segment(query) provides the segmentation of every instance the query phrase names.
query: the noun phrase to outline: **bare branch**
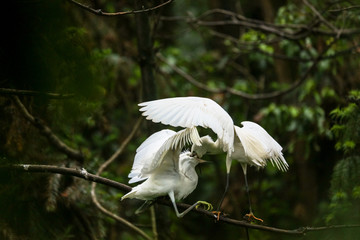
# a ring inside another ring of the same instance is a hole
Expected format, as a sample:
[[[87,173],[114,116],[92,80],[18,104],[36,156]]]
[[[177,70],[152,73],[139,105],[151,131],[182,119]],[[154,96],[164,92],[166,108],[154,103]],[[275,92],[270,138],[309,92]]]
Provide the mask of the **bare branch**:
[[[130,222],[123,218],[115,214],[108,210],[98,201],[95,190],[96,186],[96,182],[93,182],[91,186],[91,196],[92,200],[95,205],[100,211],[118,221],[124,225],[128,227],[145,238],[146,239],[151,239],[151,237],[149,236],[139,228],[134,225]],[[95,176],[99,176],[107,166],[111,163],[122,153],[124,149],[128,144],[138,129],[143,118],[139,118],[139,119],[134,126],[133,129],[127,138],[123,141],[121,145],[115,153],[106,161],[100,166]]]
[[[56,173],[69,176],[72,176],[85,179],[86,180],[106,185],[117,189],[124,192],[128,192],[132,189],[130,186],[99,176],[95,176],[97,175],[89,173],[84,169],[80,169],[61,167],[50,165],[23,164],[16,164],[18,165],[3,166],[0,168],[5,168],[11,170],[16,170],[28,172],[49,173]]]
[[[7,88],[0,88],[0,94],[11,95],[18,95],[37,96],[44,96],[49,98],[58,99],[70,98],[75,96],[74,94],[70,94],[52,93],[44,92],[28,90],[9,89]]]
[[[275,24],[259,20],[247,18],[241,15],[227,10],[221,9],[213,9],[208,11],[207,11],[198,17],[197,18],[189,16],[161,17],[162,20],[176,21],[180,20],[184,20],[188,23],[193,25],[211,27],[229,25],[234,25],[256,30],[266,33],[275,35],[282,38],[295,41],[296,40],[300,40],[305,38],[311,34],[315,34],[329,36],[337,37],[341,31],[341,36],[349,36],[360,33],[360,28],[350,29],[343,29],[340,31],[333,26],[330,31],[328,30],[316,27],[321,20],[318,19],[318,15],[311,23],[306,25],[302,24]],[[213,14],[222,14],[228,17],[223,20],[214,21],[208,20],[202,20]],[[229,17],[231,18],[229,21]]]
[[[128,144],[138,129],[141,123],[143,118],[139,118],[136,122],[131,132],[127,138],[123,141],[121,145],[113,155],[105,162],[101,165],[96,174],[99,175],[103,172],[103,170],[117,158],[118,158],[121,153],[122,153],[124,149]]]
[[[84,160],[84,156],[81,152],[71,148],[68,146],[55,135],[50,128],[43,123],[40,119],[36,118],[30,114],[17,96],[13,96],[13,99],[15,103],[23,114],[26,119],[37,128],[38,128],[43,135],[60,151],[64,153],[69,157],[73,159],[75,159],[81,162]]]
[[[125,11],[112,13],[103,12],[101,9],[94,9],[90,7],[78,2],[74,0],[67,0],[70,2],[87,11],[94,14],[101,16],[111,17],[122,16],[132,14],[139,14],[147,12],[153,11],[162,7],[166,5],[171,3],[174,0],[169,0],[156,6],[149,8],[138,10]]]
[[[21,164],[5,166],[0,166],[0,169],[9,170],[14,170],[26,172],[51,173],[55,173],[77,177],[90,181],[103,184],[121,190],[119,191],[128,192],[131,190],[131,187],[121,183],[105,178],[89,173],[84,169],[78,170],[80,169],[67,168],[55,166],[47,165]],[[247,228],[276,233],[291,235],[303,235],[308,232],[329,230],[333,229],[356,228],[360,228],[360,224],[336,225],[316,227],[301,227],[297,229],[291,230],[284,229],[261,225],[252,224],[246,221],[242,221],[234,219],[229,218],[224,216],[220,216],[218,221],[233,225]],[[215,219],[214,214],[211,212],[198,208],[191,211],[210,217],[211,219]],[[157,199],[157,203],[171,207],[172,207],[172,203],[168,200],[164,198]],[[183,203],[177,203],[177,206],[183,210],[191,206]]]
[[[226,91],[225,89],[215,88],[211,88],[195,79],[180,68],[175,65],[168,63],[165,58],[161,53],[157,53],[157,55],[156,55],[158,59],[165,63],[172,69],[177,73],[183,77],[188,81],[197,87],[212,93],[221,93]]]
[[[327,11],[329,12],[339,12],[346,11],[354,9],[360,9],[360,5],[353,5],[355,6],[351,6],[338,9],[331,9]]]
[[[153,204],[152,206],[150,206],[151,222],[154,239],[154,240],[158,240],[157,224],[156,223],[156,214],[155,209]]]
[[[338,33],[339,30],[333,25],[325,19],[315,7],[306,0],[303,0],[303,3],[310,8],[313,13],[327,26],[335,32]]]

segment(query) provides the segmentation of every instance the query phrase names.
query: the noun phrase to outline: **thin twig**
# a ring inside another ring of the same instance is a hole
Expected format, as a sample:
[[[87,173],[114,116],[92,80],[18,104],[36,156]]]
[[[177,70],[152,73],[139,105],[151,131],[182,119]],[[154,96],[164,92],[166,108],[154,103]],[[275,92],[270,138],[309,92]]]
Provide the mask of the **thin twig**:
[[[303,0],[303,3],[310,8],[313,13],[327,26],[335,32],[338,33],[338,29],[324,18],[316,8],[306,0]]]
[[[138,129],[141,123],[143,118],[139,118],[136,122],[131,132],[127,137],[122,143],[115,153],[106,161],[100,166],[96,174],[99,175],[103,172],[106,167],[110,164],[117,158],[118,158],[121,153],[122,153],[124,149],[128,144]]]
[[[91,197],[93,202],[98,209],[105,214],[113,218],[142,236],[146,239],[152,239],[152,238],[139,228],[134,225],[130,222],[106,209],[105,207],[101,205],[97,198],[95,188],[96,190],[96,182],[93,182],[91,186]],[[109,165],[122,153],[124,149],[128,144],[138,129],[143,118],[139,118],[139,119],[134,126],[131,132],[128,136],[122,143],[116,152],[106,161],[100,166],[96,174],[96,176],[98,176],[103,172],[105,168]]]
[[[49,127],[44,124],[40,119],[36,118],[30,114],[26,108],[17,96],[12,97],[15,103],[23,114],[26,119],[37,128],[38,128],[43,135],[60,151],[64,153],[70,158],[75,159],[81,162],[85,159],[84,158],[83,154],[79,151],[72,148],[68,146],[55,135]]]
[[[269,34],[273,34],[282,38],[295,41],[303,39],[307,37],[311,34],[323,35],[336,37],[340,33],[334,26],[329,30],[321,28],[316,27],[319,22],[318,16],[309,24],[275,24],[259,20],[248,18],[234,12],[222,9],[213,9],[208,11],[207,11],[198,17],[187,16],[163,17],[160,19],[165,20],[173,21],[184,20],[189,24],[200,26],[212,27],[228,25],[234,25],[256,30]],[[356,28],[354,29],[343,29],[341,32],[342,36],[349,36],[360,33],[360,28]],[[212,21],[210,20],[202,20],[213,14],[222,14],[228,16],[223,20]],[[231,18],[229,21],[229,16]]]
[[[7,89],[9,88],[0,88],[0,94],[9,95],[17,95],[36,96],[43,96],[54,99],[61,99],[70,98],[76,96],[73,94],[68,94],[54,93],[44,92],[29,90]]]
[[[225,89],[215,88],[209,87],[206,85],[202,83],[197,80],[180,68],[173,64],[170,64],[166,59],[161,53],[157,53],[156,57],[160,60],[165,63],[173,70],[188,81],[197,87],[209,92],[214,93],[221,93],[226,91]]]
[[[46,165],[24,164],[15,164],[17,165],[0,166],[0,169],[3,169],[7,171],[12,170],[27,172],[50,173],[55,173],[77,177],[82,178],[86,180],[103,184],[121,190],[119,191],[128,192],[131,190],[131,187],[125,184],[121,183],[102,177],[89,173],[84,169],[77,169],[54,166]],[[303,235],[309,232],[329,230],[333,229],[356,228],[360,228],[360,224],[335,225],[316,227],[302,227],[295,229],[291,230],[278,228],[262,225],[258,225],[252,224],[246,221],[238,220],[229,218],[224,216],[219,216],[219,222],[225,223],[237,226],[260,230],[263,231],[292,235]],[[214,214],[211,212],[198,208],[191,211],[210,217],[212,220],[215,219]],[[158,198],[157,203],[171,207],[172,207],[172,203],[168,200],[164,198]],[[187,209],[190,205],[182,203],[177,203],[178,208]]]
[[[349,10],[353,9],[360,8],[360,5],[354,5],[352,6],[346,7],[338,9],[331,9],[327,11],[329,12],[340,12]]]
[[[74,0],[67,0],[70,2],[91,13],[101,16],[111,17],[122,16],[132,14],[139,14],[148,12],[153,11],[162,7],[166,5],[171,3],[174,0],[169,0],[156,6],[144,9],[138,10],[124,11],[112,13],[103,12],[101,9],[94,9],[90,7],[78,2]]]
[[[152,230],[153,232],[154,240],[158,240],[157,224],[156,223],[156,214],[154,205],[152,205],[150,206],[151,220]]]

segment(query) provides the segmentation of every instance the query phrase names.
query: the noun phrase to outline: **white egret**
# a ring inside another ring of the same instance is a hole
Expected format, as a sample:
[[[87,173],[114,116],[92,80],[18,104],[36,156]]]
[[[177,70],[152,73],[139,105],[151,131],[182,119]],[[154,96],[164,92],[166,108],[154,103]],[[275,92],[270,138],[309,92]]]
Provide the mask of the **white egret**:
[[[239,127],[234,124],[232,119],[224,109],[214,101],[208,98],[194,97],[176,97],[140,103],[140,110],[146,119],[165,124],[187,128],[191,128],[198,126],[211,129],[216,133],[218,138],[215,142],[208,136],[201,137],[201,144],[193,145],[192,150],[198,157],[202,157],[205,153],[216,154],[226,151],[226,167],[227,175],[225,191],[218,208],[220,208],[229,184],[229,176],[232,160],[234,159],[240,162],[244,173],[246,188],[249,200],[249,208],[250,212],[246,216],[259,220],[261,219],[256,218],[252,212],[250,201],[249,190],[247,182],[247,165],[261,167],[265,167],[268,160],[280,170],[285,172],[289,167],[282,154],[282,148],[262,127],[255,123],[247,121],[242,122],[243,127]]]
[[[121,198],[121,200],[128,198],[135,198],[147,201],[143,205],[149,205],[148,203],[158,197],[168,195],[172,203],[177,216],[182,217],[195,207],[202,204],[207,206],[207,210],[212,209],[211,204],[203,201],[198,201],[183,212],[179,213],[175,201],[185,198],[196,188],[198,180],[197,174],[195,170],[196,165],[204,161],[196,157],[191,156],[190,151],[180,152],[187,142],[196,145],[200,144],[199,140],[200,138],[196,128],[187,128],[178,132],[170,130],[163,130],[155,133],[145,140],[138,148],[135,157],[132,169],[129,175],[130,180],[129,183],[139,182],[145,180],[144,182],[136,186],[128,193]]]

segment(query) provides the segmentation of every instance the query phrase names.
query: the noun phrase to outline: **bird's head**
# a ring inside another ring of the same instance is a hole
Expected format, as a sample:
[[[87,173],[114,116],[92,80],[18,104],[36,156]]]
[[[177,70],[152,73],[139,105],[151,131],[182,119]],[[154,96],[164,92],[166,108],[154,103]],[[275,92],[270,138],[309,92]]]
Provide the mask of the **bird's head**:
[[[192,152],[188,151],[184,151],[186,152],[181,153],[179,158],[180,166],[190,166],[194,168],[200,163],[203,163],[208,162],[204,160],[199,158],[197,155]]]
[[[192,156],[192,154],[190,151],[186,151],[186,152],[181,153],[179,159],[179,171],[185,176],[190,179],[197,179],[197,175],[195,171],[195,167],[200,163],[204,163],[208,161],[206,161],[201,159],[195,156]]]

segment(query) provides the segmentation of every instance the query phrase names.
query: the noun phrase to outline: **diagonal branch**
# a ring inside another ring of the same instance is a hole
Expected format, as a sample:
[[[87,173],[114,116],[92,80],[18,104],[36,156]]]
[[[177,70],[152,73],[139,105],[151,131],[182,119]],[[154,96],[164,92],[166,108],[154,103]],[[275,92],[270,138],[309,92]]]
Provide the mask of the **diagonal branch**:
[[[54,93],[44,92],[29,90],[23,90],[4,88],[0,88],[0,94],[13,95],[18,95],[37,96],[44,96],[49,98],[58,99],[70,98],[76,96],[73,94],[68,94]]]
[[[139,10],[123,11],[119,12],[111,13],[104,12],[100,9],[94,9],[90,7],[78,2],[74,0],[67,0],[70,2],[87,11],[94,14],[101,16],[111,17],[122,16],[132,14],[139,14],[148,12],[153,11],[162,7],[166,5],[171,3],[174,0],[169,0],[165,2],[150,8],[143,9]]]
[[[0,169],[3,169],[7,171],[12,170],[27,172],[50,173],[55,173],[77,177],[90,181],[103,184],[121,190],[119,191],[128,192],[131,190],[131,187],[121,183],[102,177],[89,173],[84,169],[77,169],[46,165],[24,164],[18,164],[16,165],[4,166],[0,166]],[[261,225],[255,225],[250,223],[246,221],[242,221],[222,216],[220,216],[219,221],[225,223],[241,227],[245,227],[251,229],[255,229],[270,232],[291,235],[303,235],[309,232],[320,231],[335,229],[360,228],[360,224],[336,225],[316,227],[302,227],[292,230],[284,229]],[[200,209],[193,209],[193,211],[199,214],[205,215],[214,220],[214,213],[198,208]],[[168,200],[164,198],[160,198],[156,201],[160,204],[172,207],[172,203]],[[181,203],[177,203],[177,206],[182,209],[190,208],[190,205]]]
[[[109,216],[123,224],[142,236],[146,239],[152,239],[148,235],[139,228],[134,225],[130,222],[123,218],[113,213],[100,204],[97,198],[95,190],[96,186],[96,182],[93,182],[91,186],[91,197],[93,202],[98,209],[103,213]],[[123,141],[121,145],[115,153],[106,161],[101,165],[96,174],[96,176],[99,176],[107,166],[113,162],[122,153],[124,149],[128,144],[138,129],[142,120],[142,118],[140,118],[136,123],[128,137]]]
[[[57,137],[48,126],[46,126],[44,122],[37,118],[36,118],[30,114],[26,108],[17,96],[12,96],[13,100],[26,119],[37,128],[38,128],[43,135],[60,151],[64,153],[70,158],[75,159],[81,162],[83,162],[84,158],[83,154],[79,151],[71,148],[65,144],[62,140]]]
[[[352,5],[354,6],[345,7],[338,9],[332,9],[328,10],[328,12],[332,12],[336,13],[337,12],[341,12],[350,10],[360,8],[360,5]]]
[[[324,18],[318,10],[311,4],[306,0],[302,0],[305,5],[310,8],[313,13],[327,26],[335,32],[338,33],[338,29]]]
[[[226,89],[215,88],[209,87],[207,85],[200,82],[187,73],[183,70],[177,66],[173,64],[170,64],[166,59],[161,53],[157,53],[156,57],[160,60],[166,64],[173,70],[188,81],[197,87],[209,92],[214,93],[221,93],[226,91]]]
[[[197,26],[214,27],[229,25],[239,26],[263,32],[269,34],[273,34],[281,38],[295,41],[303,39],[309,36],[310,34],[321,35],[336,37],[340,34],[344,37],[360,33],[360,28],[346,29],[339,30],[325,19],[321,18],[330,25],[330,30],[317,27],[322,21],[318,16],[311,22],[307,25],[303,24],[276,24],[254,19],[244,17],[244,16],[228,10],[220,9],[213,9],[207,11],[198,17],[186,16],[164,17],[160,18],[163,20],[172,21],[185,21],[189,24]],[[214,14],[222,14],[227,17],[223,20],[219,20],[213,21],[205,18]]]

